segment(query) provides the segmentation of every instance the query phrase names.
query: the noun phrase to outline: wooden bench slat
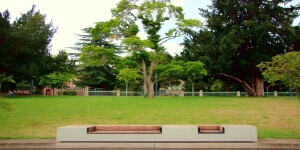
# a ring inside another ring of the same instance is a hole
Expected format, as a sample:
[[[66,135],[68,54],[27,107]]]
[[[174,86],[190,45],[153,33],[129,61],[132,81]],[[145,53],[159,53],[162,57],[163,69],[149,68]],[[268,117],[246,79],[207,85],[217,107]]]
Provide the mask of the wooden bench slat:
[[[95,126],[95,130],[101,130],[112,131],[110,130],[117,131],[121,130],[124,131],[139,130],[160,130],[161,128],[161,126]]]
[[[224,127],[220,126],[199,126],[198,129],[198,133],[206,133],[204,134],[209,133],[224,133]]]
[[[140,130],[132,131],[107,131],[95,130],[97,131],[89,132],[87,133],[90,134],[161,134],[161,132],[157,130],[150,130],[144,131],[146,130],[138,131]]]

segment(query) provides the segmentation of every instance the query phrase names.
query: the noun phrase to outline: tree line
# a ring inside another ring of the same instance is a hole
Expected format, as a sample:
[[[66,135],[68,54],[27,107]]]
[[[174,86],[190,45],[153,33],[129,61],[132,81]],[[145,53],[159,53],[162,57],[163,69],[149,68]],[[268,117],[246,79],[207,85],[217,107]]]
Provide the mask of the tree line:
[[[9,22],[9,12],[5,11],[0,14],[0,43],[1,61],[0,68],[1,80],[11,76],[16,82],[35,80],[42,86],[47,86],[59,88],[63,88],[63,82],[72,78],[77,86],[85,86],[96,87],[111,90],[119,88],[144,91],[145,97],[154,98],[155,86],[166,87],[178,84],[179,81],[185,81],[185,90],[241,90],[246,91],[249,96],[263,96],[264,85],[283,83],[285,84],[273,88],[285,88],[287,84],[293,86],[294,90],[299,90],[299,51],[299,25],[293,26],[293,20],[299,16],[299,4],[295,6],[285,6],[290,0],[271,0],[252,1],[248,0],[228,1],[215,1],[206,9],[199,8],[199,15],[207,19],[205,24],[196,19],[186,19],[182,7],[174,6],[170,0],[146,0],[142,1],[122,0],[111,11],[112,17],[109,21],[99,22],[93,27],[83,29],[85,34],[79,35],[80,39],[77,43],[81,48],[78,65],[67,59],[67,55],[64,51],[54,57],[49,55],[49,44],[56,29],[51,23],[45,23],[45,16],[36,11],[34,6],[28,13],[22,15],[12,23]],[[184,37],[183,50],[180,55],[172,56],[168,53],[163,45],[166,41],[179,37]],[[174,28],[170,28],[166,33],[162,34],[161,30],[167,22],[174,22]],[[141,39],[137,34],[142,31],[147,33],[147,39]],[[293,59],[292,62],[285,61],[277,62],[281,60]],[[280,66],[284,64],[290,65]]]

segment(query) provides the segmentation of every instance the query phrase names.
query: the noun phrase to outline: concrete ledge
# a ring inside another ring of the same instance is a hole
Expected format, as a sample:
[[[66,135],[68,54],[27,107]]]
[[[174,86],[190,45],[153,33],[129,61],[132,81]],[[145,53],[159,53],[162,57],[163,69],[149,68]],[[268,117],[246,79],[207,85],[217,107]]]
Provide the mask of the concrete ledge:
[[[0,140],[0,149],[23,148],[33,148],[37,149],[48,148],[56,148],[56,140],[54,139],[37,139],[23,140],[19,139],[21,140]]]
[[[250,150],[257,149],[300,149],[300,139],[262,139],[257,142],[251,142],[247,143],[235,142],[229,143],[231,142],[222,143],[224,142],[202,142],[194,143],[196,142],[188,143],[129,143],[131,142],[124,143],[94,142],[58,142],[54,139],[47,139],[45,140],[0,140],[0,149],[15,149],[19,148],[26,149],[41,149],[68,148],[87,149],[91,148],[104,149],[114,149],[119,148],[123,149],[130,148],[149,149],[162,148],[160,149],[169,148],[178,148],[182,149],[201,148],[238,148],[252,149]]]
[[[300,139],[262,139],[260,140],[259,141],[259,148],[275,148],[273,147],[280,148],[289,148],[300,149]]]

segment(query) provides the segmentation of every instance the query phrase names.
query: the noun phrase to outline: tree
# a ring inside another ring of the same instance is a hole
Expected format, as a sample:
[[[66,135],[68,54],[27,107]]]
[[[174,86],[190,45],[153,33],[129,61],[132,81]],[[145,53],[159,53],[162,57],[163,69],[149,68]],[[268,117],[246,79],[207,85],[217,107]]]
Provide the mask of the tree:
[[[128,89],[128,83],[131,82],[136,82],[138,78],[140,78],[141,77],[138,71],[133,69],[127,68],[123,68],[125,69],[121,69],[119,72],[118,76],[117,76],[119,80],[124,80],[126,84],[126,95],[127,97]]]
[[[51,62],[52,72],[56,72],[67,73],[74,74],[76,70],[75,62],[73,60],[69,60],[68,58],[68,54],[64,51],[62,50],[55,56],[53,56],[52,63]]]
[[[258,68],[260,68],[265,79],[270,83],[275,84],[276,81],[279,81],[285,84],[285,85],[294,87],[294,88],[299,94],[300,84],[300,52],[298,51],[299,52],[293,51],[295,52],[290,52],[283,54],[281,54],[274,56],[270,62],[263,62],[258,65]]]
[[[236,1],[212,1],[212,5],[208,7],[210,10],[200,9],[200,14],[207,19],[207,27],[198,32],[190,31],[189,36],[184,42],[185,50],[183,54],[190,58],[195,58],[204,63],[211,76],[227,81],[234,81],[241,85],[250,96],[263,96],[263,77],[261,71],[255,66],[262,62],[271,60],[271,57],[284,52],[285,48],[288,52],[292,46],[293,40],[295,36],[295,28],[292,27],[293,20],[298,16],[299,6],[284,7],[281,5],[290,2],[290,0],[263,0],[259,1],[245,0],[238,0]]]
[[[12,76],[8,76],[4,73],[0,74],[0,93],[1,91],[2,83],[5,82],[15,83],[15,81],[14,81]]]
[[[202,76],[206,76],[207,75],[207,71],[205,70],[204,65],[202,62],[198,61],[194,62],[193,61],[189,61],[184,64],[185,68],[185,75],[186,79],[191,81],[192,83],[192,96],[194,96],[194,84],[197,80],[198,81],[204,77]]]
[[[78,84],[84,85],[84,84],[89,86],[97,84],[100,84],[113,85],[116,78],[117,72],[115,68],[116,60],[118,57],[115,53],[116,50],[112,47],[101,47],[93,45],[87,45],[85,46],[84,46],[80,55],[80,59],[79,59],[81,63],[80,66],[80,72],[81,74],[77,77],[79,77],[80,83]]]
[[[170,83],[175,82],[179,80],[188,81],[188,80],[192,82],[192,92],[194,92],[194,82],[198,81],[203,78],[202,77],[207,75],[207,71],[204,68],[204,64],[199,61],[195,62],[190,61],[186,62],[180,61],[172,61],[171,63],[164,65],[158,66],[156,67],[156,71],[159,72],[160,77],[163,79],[169,80],[167,81]]]
[[[39,84],[44,86],[48,86],[48,87],[52,88],[53,92],[54,95],[54,88],[59,88],[63,89],[63,87],[65,83],[65,82],[70,81],[70,79],[74,78],[74,75],[66,73],[65,73],[53,72],[55,73],[51,73],[47,75],[43,76],[40,78],[40,82]]]
[[[169,0],[155,0],[157,1],[149,0],[141,1],[121,0],[117,5],[116,9],[112,9],[112,14],[114,18],[108,21],[104,24],[98,24],[91,30],[93,37],[97,39],[97,38],[109,35],[110,39],[122,40],[122,44],[124,45],[124,49],[128,50],[132,52],[140,53],[140,59],[138,60],[141,65],[141,71],[143,75],[144,84],[143,85],[144,93],[150,98],[154,98],[154,81],[153,80],[154,68],[157,63],[157,53],[164,51],[162,44],[169,40],[183,35],[188,28],[197,27],[201,25],[200,21],[196,20],[185,20],[182,11],[182,7],[177,7],[171,4]],[[171,29],[167,32],[165,37],[161,37],[159,32],[162,28],[163,24],[171,19],[171,18],[175,20],[176,24],[176,28]],[[139,27],[137,24],[138,21],[142,23],[142,26],[144,30],[148,35],[146,40],[142,40],[136,35],[139,31]],[[147,47],[151,49],[153,53],[150,58],[146,51]]]
[[[100,87],[106,90],[112,89],[116,86],[117,82],[117,77],[118,71],[116,68],[116,63],[118,63],[117,59],[119,58],[118,54],[120,49],[113,44],[109,42],[109,35],[103,34],[97,38],[93,38],[91,30],[93,28],[83,28],[84,34],[79,35],[81,39],[77,43],[78,46],[81,47],[80,50],[81,52],[79,58],[80,64],[78,67],[76,75],[77,80],[75,82],[76,85],[84,87],[85,86]],[[102,28],[107,25],[105,22],[99,22],[97,27]]]
[[[25,90],[29,90],[30,88],[30,83],[29,85],[28,81],[23,81],[21,82],[16,84],[17,89],[22,91],[22,96],[24,91]]]
[[[48,47],[51,41],[52,36],[56,31],[51,22],[46,24],[46,16],[41,14],[39,11],[35,11],[35,5],[27,13],[23,14],[12,23],[10,23],[9,18],[9,12],[0,13],[0,61],[0,73],[6,72],[9,75],[15,75],[23,77],[30,77],[49,73],[48,67],[51,57],[50,57]]]

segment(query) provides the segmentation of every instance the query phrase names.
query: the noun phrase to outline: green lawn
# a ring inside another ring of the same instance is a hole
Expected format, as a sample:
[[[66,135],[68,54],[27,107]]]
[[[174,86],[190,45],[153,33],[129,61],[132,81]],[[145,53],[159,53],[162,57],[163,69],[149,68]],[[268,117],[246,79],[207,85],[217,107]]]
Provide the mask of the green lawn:
[[[148,99],[141,97],[75,97],[71,96],[43,97],[13,97],[7,99],[13,102],[15,107],[11,113],[0,109],[0,139],[19,138],[55,138],[56,134],[56,128],[60,126],[71,125],[84,125],[88,124],[107,125],[136,125],[140,124],[145,125],[151,124],[155,125],[184,124],[248,124],[258,127],[258,134],[259,138],[300,138],[300,101],[298,98],[282,97],[261,98],[233,97],[158,97],[152,99]]]

